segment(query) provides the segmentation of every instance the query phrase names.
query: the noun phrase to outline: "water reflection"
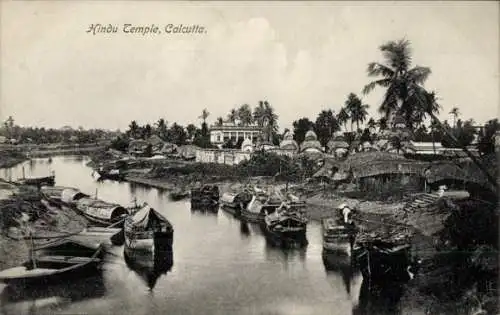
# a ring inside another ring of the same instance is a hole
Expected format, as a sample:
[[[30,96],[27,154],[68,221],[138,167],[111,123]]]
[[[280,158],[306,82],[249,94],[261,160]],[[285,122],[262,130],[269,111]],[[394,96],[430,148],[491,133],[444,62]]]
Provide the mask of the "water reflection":
[[[351,257],[348,253],[341,251],[334,251],[331,250],[327,251],[323,251],[322,256],[323,262],[327,273],[336,273],[341,275],[343,281],[344,287],[348,295],[351,296],[351,286],[355,271],[352,262]]]
[[[358,304],[353,307],[353,315],[397,315],[402,313],[399,301],[404,293],[403,284],[401,283],[392,283],[388,282],[383,284],[374,284],[367,280],[363,279],[359,295]]]
[[[153,261],[144,260],[134,256],[135,255],[128,255],[124,250],[124,258],[127,266],[132,270],[143,280],[150,290],[153,290],[159,278],[163,275],[170,271],[173,265],[173,250],[171,249],[168,251],[163,251],[160,253],[156,253]]]
[[[325,277],[324,268],[321,258],[321,234],[319,224],[309,224],[307,234],[310,245],[306,248],[289,250],[267,246],[259,225],[251,224],[244,225],[231,214],[224,211],[220,214],[200,211],[190,212],[190,202],[171,202],[165,192],[129,183],[108,181],[98,182],[91,176],[92,170],[84,165],[89,159],[76,159],[68,156],[54,158],[50,167],[56,172],[56,185],[78,187],[81,191],[94,195],[97,188],[98,198],[128,206],[135,197],[139,204],[146,202],[170,220],[176,229],[175,248],[176,269],[168,262],[145,267],[123,257],[124,247],[113,247],[109,249],[116,257],[116,262],[104,264],[105,290],[72,282],[73,288],[67,289],[66,302],[39,299],[32,311],[9,298],[4,297],[7,301],[0,313],[17,314],[35,313],[66,314],[186,314],[324,314],[340,315],[347,314],[352,310],[351,300],[346,299],[342,278],[335,275]],[[26,176],[46,176],[49,168],[47,161],[36,159],[32,170],[27,169]],[[4,176],[11,175],[15,179],[23,173],[18,166],[0,173]],[[78,300],[78,295],[83,296],[78,303],[70,302]],[[59,303],[57,309],[48,304]],[[156,289],[146,293],[148,287]],[[143,287],[146,294],[139,294]],[[90,298],[97,295],[97,299]]]
[[[7,286],[0,295],[2,309],[5,314],[20,314],[19,309],[29,308],[31,313],[37,314],[43,308],[52,307],[56,305],[61,308],[61,304],[66,304],[103,297],[106,293],[103,274],[99,274],[56,284],[48,285],[43,285],[24,287]]]
[[[288,265],[291,262],[300,261],[305,262],[307,249],[305,248],[290,249],[277,247],[274,246],[268,242],[265,242],[265,254],[266,260],[275,262],[279,261],[283,263],[284,266]]]
[[[247,237],[249,237],[251,234],[250,229],[248,223],[241,221],[240,224],[240,230],[241,234]]]

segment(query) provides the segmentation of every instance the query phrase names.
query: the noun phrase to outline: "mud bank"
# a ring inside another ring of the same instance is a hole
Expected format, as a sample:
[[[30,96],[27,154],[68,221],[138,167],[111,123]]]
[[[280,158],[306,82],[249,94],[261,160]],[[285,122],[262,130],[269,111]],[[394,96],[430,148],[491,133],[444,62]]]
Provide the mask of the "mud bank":
[[[27,157],[23,154],[19,152],[11,151],[0,151],[0,168],[8,168],[16,166],[18,164],[23,162],[27,160]]]
[[[87,225],[87,220],[70,209],[59,208],[55,209],[45,206],[41,201],[41,197],[38,191],[32,187],[15,185],[0,180],[0,270],[21,264],[29,258],[29,254],[31,243],[30,235],[32,235],[35,246],[47,242],[53,241],[55,238],[78,233],[84,229]]]

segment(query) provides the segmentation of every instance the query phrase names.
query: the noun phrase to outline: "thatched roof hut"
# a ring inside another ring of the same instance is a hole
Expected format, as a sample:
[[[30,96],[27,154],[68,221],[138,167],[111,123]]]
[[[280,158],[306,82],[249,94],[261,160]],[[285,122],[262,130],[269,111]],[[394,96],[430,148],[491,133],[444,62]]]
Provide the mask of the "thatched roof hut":
[[[145,151],[149,144],[146,140],[137,139],[139,140],[134,140],[130,141],[128,148],[128,151],[132,153],[141,153]]]
[[[300,149],[301,152],[323,152],[323,149],[320,143],[317,139],[317,137],[314,131],[310,130],[306,133],[304,142],[301,144]]]
[[[447,161],[433,162],[424,172],[426,179],[430,184],[449,181],[455,181],[462,182],[465,186],[476,190],[480,187],[489,190],[491,193],[496,194],[497,190],[480,169],[471,161],[455,162]],[[492,156],[482,157],[481,161],[492,177],[498,178],[498,173],[496,165],[496,159]]]
[[[376,176],[381,175],[398,174],[413,175],[421,175],[424,169],[428,166],[428,162],[424,162],[409,160],[376,160],[361,165],[357,165],[351,168],[352,173],[355,178],[360,178]]]

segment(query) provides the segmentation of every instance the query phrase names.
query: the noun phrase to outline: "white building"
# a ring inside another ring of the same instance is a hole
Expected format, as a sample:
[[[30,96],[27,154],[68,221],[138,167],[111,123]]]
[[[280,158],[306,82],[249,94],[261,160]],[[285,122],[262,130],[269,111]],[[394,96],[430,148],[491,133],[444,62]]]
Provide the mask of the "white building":
[[[225,143],[230,139],[235,143],[237,142],[240,137],[244,139],[250,139],[254,144],[257,140],[262,134],[262,127],[254,125],[246,126],[239,126],[235,124],[231,123],[224,123],[220,126],[214,125],[210,126],[210,143],[217,145],[221,145]]]

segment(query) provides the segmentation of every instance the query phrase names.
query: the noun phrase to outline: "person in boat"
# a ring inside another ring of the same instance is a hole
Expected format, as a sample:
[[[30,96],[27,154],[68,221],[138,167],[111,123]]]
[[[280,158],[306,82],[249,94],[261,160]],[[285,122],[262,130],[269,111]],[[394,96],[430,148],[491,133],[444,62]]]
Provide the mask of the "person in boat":
[[[338,209],[339,223],[343,224],[344,225],[348,225],[353,226],[354,224],[352,217],[353,211],[350,207],[348,207],[346,203],[342,203],[336,208]]]

